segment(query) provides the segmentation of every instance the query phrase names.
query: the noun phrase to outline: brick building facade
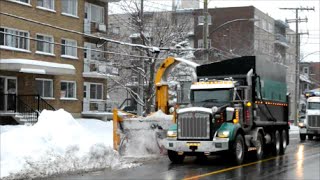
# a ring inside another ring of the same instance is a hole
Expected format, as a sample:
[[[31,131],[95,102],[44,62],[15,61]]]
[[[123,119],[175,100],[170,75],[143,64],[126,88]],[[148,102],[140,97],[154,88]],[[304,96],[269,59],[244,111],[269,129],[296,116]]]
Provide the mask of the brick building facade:
[[[48,0],[1,0],[0,5],[0,45],[0,91],[1,97],[0,112],[7,112],[13,110],[8,108],[9,100],[4,94],[12,94],[23,95],[40,94],[42,98],[56,109],[62,108],[78,117],[85,111],[105,111],[106,90],[106,77],[108,64],[104,63],[105,59],[103,53],[98,53],[91,49],[96,49],[97,39],[83,34],[86,33],[96,36],[103,36],[107,30],[107,19],[108,5],[107,1],[101,0],[68,0],[62,1]],[[99,64],[100,68],[94,67],[94,64]],[[103,45],[99,50],[105,50]],[[88,27],[92,30],[85,32]],[[31,23],[29,20],[36,21]]]

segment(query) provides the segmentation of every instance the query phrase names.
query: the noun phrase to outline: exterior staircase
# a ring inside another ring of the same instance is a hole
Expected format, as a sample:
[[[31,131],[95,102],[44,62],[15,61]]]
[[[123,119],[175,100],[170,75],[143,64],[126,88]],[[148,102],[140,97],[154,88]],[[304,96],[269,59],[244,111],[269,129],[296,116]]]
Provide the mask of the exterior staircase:
[[[35,124],[38,120],[38,118],[43,109],[51,110],[55,110],[55,108],[51,106],[51,105],[38,95],[15,95],[15,100],[11,103],[15,103],[11,106],[14,107],[14,112],[8,113],[9,117],[10,116],[16,121],[20,124],[31,125]],[[12,96],[11,93],[10,96]]]

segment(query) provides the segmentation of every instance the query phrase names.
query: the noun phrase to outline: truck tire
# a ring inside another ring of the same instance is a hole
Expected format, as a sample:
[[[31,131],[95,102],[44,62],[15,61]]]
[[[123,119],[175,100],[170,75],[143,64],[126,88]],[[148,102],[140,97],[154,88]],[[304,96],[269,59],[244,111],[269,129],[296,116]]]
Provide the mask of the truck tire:
[[[300,139],[301,141],[305,141],[306,139],[306,134],[300,134]]]
[[[233,159],[237,165],[243,164],[242,163],[244,159],[245,153],[245,148],[244,139],[242,135],[240,134],[238,134],[235,139],[234,143],[232,145],[231,154],[233,155]]]
[[[272,149],[273,155],[278,156],[280,153],[281,147],[280,149],[281,145],[281,136],[278,130],[276,130],[274,134],[273,144],[272,145]]]
[[[282,155],[284,154],[288,144],[288,134],[286,130],[282,130],[281,137],[281,145],[280,149],[281,147],[280,152],[281,156]]]
[[[261,133],[258,133],[256,144],[256,158],[257,160],[261,160],[263,158],[264,150],[264,144],[263,137]]]
[[[178,153],[174,151],[170,150],[168,150],[168,156],[171,162],[176,164],[180,164],[183,163],[185,156],[183,155],[178,155]]]
[[[308,140],[312,140],[314,136],[309,134],[308,136]]]

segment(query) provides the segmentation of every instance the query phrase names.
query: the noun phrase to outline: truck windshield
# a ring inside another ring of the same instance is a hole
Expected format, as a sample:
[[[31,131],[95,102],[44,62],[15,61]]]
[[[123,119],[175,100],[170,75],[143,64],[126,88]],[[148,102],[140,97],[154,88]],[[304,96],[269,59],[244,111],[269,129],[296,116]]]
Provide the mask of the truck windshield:
[[[309,102],[308,105],[308,109],[313,109],[320,110],[320,102]]]
[[[209,89],[202,90],[204,89],[200,90],[192,90],[190,100],[191,98],[191,103],[196,106],[201,106],[210,108],[211,107],[216,106],[220,106],[229,103],[232,99],[232,92],[234,92],[230,89],[213,89],[215,90]]]

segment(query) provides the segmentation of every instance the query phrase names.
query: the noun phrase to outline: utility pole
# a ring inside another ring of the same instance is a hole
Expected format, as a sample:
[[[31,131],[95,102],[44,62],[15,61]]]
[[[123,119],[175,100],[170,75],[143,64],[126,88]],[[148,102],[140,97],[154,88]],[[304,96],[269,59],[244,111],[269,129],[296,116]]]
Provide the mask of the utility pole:
[[[314,8],[315,7],[311,8],[306,7],[306,8],[301,7],[299,8],[279,8],[282,10],[295,10],[296,14],[296,18],[294,19],[290,19],[286,20],[287,23],[291,23],[295,22],[296,24],[296,52],[295,77],[295,89],[294,91],[295,93],[293,101],[295,103],[295,107],[293,112],[294,114],[295,119],[294,120],[294,124],[297,125],[298,115],[299,106],[300,102],[300,87],[299,83],[300,79],[300,70],[299,66],[300,56],[300,35],[307,34],[305,33],[299,33],[299,23],[302,22],[307,22],[308,20],[307,18],[303,19],[299,18],[299,10],[301,11],[308,10],[306,11],[313,10],[314,12]]]
[[[208,40],[208,0],[204,0],[204,13],[203,11],[204,17],[203,34],[203,40],[205,52],[204,55],[204,60],[208,62],[209,58]]]
[[[140,70],[142,69],[138,70],[139,74],[138,84],[138,88],[137,88],[139,93],[140,99],[143,100],[144,103],[144,81],[143,74],[146,74]],[[143,18],[144,0],[141,0],[140,7],[140,13],[139,18],[140,16],[140,33],[144,30],[143,26],[144,26]],[[140,116],[144,115],[143,114],[143,109],[144,106],[139,103],[137,103],[137,114]],[[140,54],[140,61],[142,68],[143,71],[145,71],[144,62],[143,53],[141,49]]]

